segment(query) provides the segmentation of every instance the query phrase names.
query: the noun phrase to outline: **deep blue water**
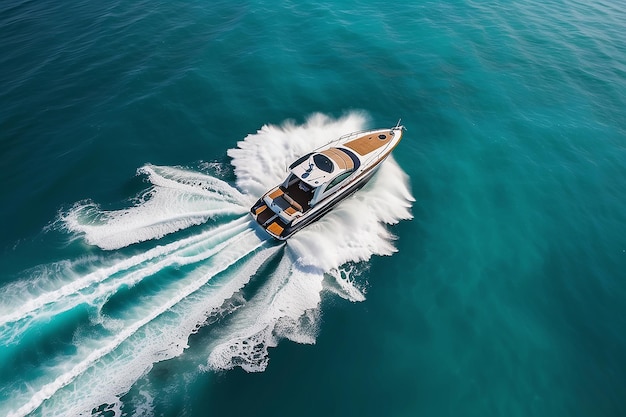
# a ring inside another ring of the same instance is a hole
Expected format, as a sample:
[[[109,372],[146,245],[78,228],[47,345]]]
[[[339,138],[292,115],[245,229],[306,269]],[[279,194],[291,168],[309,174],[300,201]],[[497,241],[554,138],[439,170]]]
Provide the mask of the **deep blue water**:
[[[561,0],[409,2],[356,1],[324,2],[263,1],[111,2],[20,0],[0,5],[0,415],[257,416],[626,416],[626,37],[622,2]],[[369,185],[322,220],[281,245],[256,233],[245,212],[258,195],[281,179],[286,164],[309,149],[353,130],[393,126],[400,117],[408,130],[394,154]]]

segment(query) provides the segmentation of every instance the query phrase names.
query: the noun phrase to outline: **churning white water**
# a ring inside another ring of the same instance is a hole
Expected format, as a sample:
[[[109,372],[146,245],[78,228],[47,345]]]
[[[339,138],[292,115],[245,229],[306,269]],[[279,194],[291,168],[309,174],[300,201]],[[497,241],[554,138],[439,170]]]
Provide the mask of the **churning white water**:
[[[317,113],[304,124],[267,125],[239,142],[229,153],[237,180],[235,185],[214,176],[184,168],[147,165],[137,171],[149,181],[149,188],[126,209],[107,211],[92,202],[80,202],[61,214],[57,224],[76,237],[104,250],[88,257],[44,265],[25,273],[25,278],[2,289],[4,297],[0,301],[0,336],[3,344],[17,348],[23,343],[46,343],[37,339],[37,329],[63,325],[68,316],[87,317],[76,321],[70,348],[53,356],[38,368],[16,375],[13,383],[1,390],[0,415],[22,416],[37,410],[44,415],[87,415],[102,403],[120,411],[120,397],[156,363],[184,354],[192,334],[216,323],[208,318],[228,314],[229,320],[221,325],[196,362],[199,370],[239,367],[251,372],[263,371],[269,364],[268,348],[277,346],[281,339],[313,344],[318,333],[322,293],[327,290],[354,302],[366,299],[363,289],[353,283],[350,266],[376,255],[390,255],[395,251],[393,235],[388,226],[411,217],[412,198],[406,175],[391,157],[367,185],[313,225],[297,233],[284,244],[273,241],[257,228],[247,213],[251,204],[267,189],[282,180],[287,165],[298,156],[348,132],[363,129],[367,118],[361,113],[351,113],[337,120]],[[229,310],[224,303],[239,293],[270,260],[278,260],[249,298],[240,300],[238,308]],[[158,238],[196,226],[199,232],[161,243]],[[129,245],[153,241],[144,252],[126,250]]]

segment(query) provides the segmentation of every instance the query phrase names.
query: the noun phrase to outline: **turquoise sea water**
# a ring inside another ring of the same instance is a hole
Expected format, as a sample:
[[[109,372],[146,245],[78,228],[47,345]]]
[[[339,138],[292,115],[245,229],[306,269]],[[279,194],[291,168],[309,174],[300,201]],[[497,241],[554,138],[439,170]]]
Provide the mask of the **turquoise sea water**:
[[[0,10],[0,415],[257,416],[626,416],[626,41],[624,4],[614,0],[589,2],[561,0],[409,2],[353,1],[303,3],[288,1],[91,2],[3,1]],[[309,149],[357,128],[394,126],[400,117],[408,130],[394,154],[368,186],[323,219],[281,246],[256,233],[245,212],[258,195],[283,177],[285,164]]]

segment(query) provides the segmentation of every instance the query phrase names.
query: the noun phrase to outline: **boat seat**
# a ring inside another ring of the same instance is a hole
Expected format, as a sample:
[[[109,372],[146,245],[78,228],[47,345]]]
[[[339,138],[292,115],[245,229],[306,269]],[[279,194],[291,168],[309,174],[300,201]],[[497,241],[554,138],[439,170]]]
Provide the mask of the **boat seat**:
[[[301,205],[286,194],[283,194],[282,197],[283,198],[294,208],[298,211],[302,212],[303,210]]]
[[[273,191],[273,192],[269,194],[269,196],[272,200],[275,199],[283,194],[284,194],[283,190],[279,188]]]

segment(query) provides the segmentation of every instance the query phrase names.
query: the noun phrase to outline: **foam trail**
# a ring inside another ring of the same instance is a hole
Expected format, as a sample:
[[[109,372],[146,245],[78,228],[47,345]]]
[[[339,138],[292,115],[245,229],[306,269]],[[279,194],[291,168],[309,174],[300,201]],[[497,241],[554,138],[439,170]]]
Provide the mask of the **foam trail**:
[[[222,249],[217,260],[199,276],[192,275],[182,287],[162,293],[153,300],[148,309],[142,305],[132,307],[125,315],[131,319],[125,319],[121,330],[114,332],[112,336],[87,342],[83,341],[75,358],[63,362],[59,367],[62,372],[50,382],[44,384],[38,388],[34,388],[34,394],[28,393],[26,402],[16,410],[8,412],[8,416],[25,415],[34,411],[57,392],[91,369],[98,362],[111,353],[145,326],[172,308],[206,284],[212,277],[226,270],[232,265],[260,247],[265,242],[259,239],[251,229],[231,239],[228,246]],[[12,397],[14,402],[24,400],[23,394],[17,393]],[[144,361],[144,368],[152,365],[153,361]],[[147,370],[143,368],[137,378]],[[177,332],[179,340],[183,336]],[[181,347],[178,353],[183,352]],[[116,358],[117,362],[122,358]],[[139,321],[134,319],[140,317]]]
[[[62,227],[104,249],[113,249],[156,238],[211,219],[219,226],[124,258],[124,249],[42,267],[38,276],[5,288],[0,303],[0,336],[3,343],[19,343],[23,331],[50,322],[63,325],[61,313],[82,304],[89,304],[92,322],[75,324],[74,351],[66,355],[60,353],[33,371],[7,380],[0,394],[11,401],[0,404],[0,415],[84,415],[104,405],[121,415],[121,398],[142,377],[149,382],[142,385],[142,399],[153,399],[165,394],[159,384],[151,385],[149,371],[154,363],[181,355],[200,326],[210,327],[211,341],[203,340],[190,359],[198,370],[240,367],[250,372],[263,371],[269,364],[269,349],[285,338],[300,343],[315,343],[320,322],[322,293],[328,291],[355,302],[365,300],[365,285],[357,281],[361,265],[375,255],[392,255],[396,250],[389,225],[411,217],[412,201],[408,178],[391,157],[366,186],[314,224],[295,234],[284,246],[259,236],[245,213],[257,197],[283,179],[286,166],[297,157],[345,133],[365,128],[366,114],[354,112],[336,120],[316,113],[301,126],[289,121],[280,126],[268,125],[238,143],[238,148],[229,150],[239,189],[209,175],[178,168],[147,165],[138,170],[151,184],[149,189],[127,210],[103,211],[91,202],[78,204],[60,217]],[[246,284],[262,270],[264,281],[247,292]],[[120,292],[142,281],[146,284],[131,291]],[[278,263],[267,261],[283,251]],[[111,297],[120,293],[106,310]],[[45,340],[29,342],[45,344]]]
[[[282,249],[279,245],[260,250],[247,259],[241,267],[229,269],[220,281],[220,285],[213,286],[205,285],[182,300],[156,319],[150,322],[134,335],[123,343],[115,352],[116,359],[112,361],[101,360],[93,367],[55,395],[53,402],[47,402],[42,408],[46,415],[65,415],[60,411],[68,411],[72,414],[77,414],[82,410],[89,410],[96,404],[119,404],[119,396],[123,393],[149,370],[154,363],[180,355],[187,346],[189,337],[212,315],[219,314],[223,307],[224,301],[229,299],[248,283],[250,279],[265,262]],[[193,274],[196,280],[211,272],[201,268]],[[85,392],[75,388],[88,385],[91,389]]]
[[[297,233],[287,241],[287,255],[274,273],[265,291],[260,293],[237,314],[237,320],[223,332],[220,342],[207,353],[209,369],[229,369],[237,365],[248,371],[263,371],[269,362],[268,348],[276,346],[282,337],[302,343],[314,343],[319,321],[319,305],[322,291],[327,290],[353,301],[365,300],[364,291],[349,278],[351,268],[345,265],[366,261],[373,255],[392,255],[396,250],[393,242],[395,238],[386,226],[412,217],[410,209],[414,200],[409,189],[408,178],[391,156],[380,168],[371,181],[361,190],[342,202],[320,220]],[[263,192],[282,178],[284,166],[296,157],[339,136],[347,131],[363,129],[366,117],[359,113],[352,113],[339,120],[334,120],[322,115],[314,115],[302,127],[287,123],[282,126],[266,126],[254,135],[250,135],[233,150],[229,151],[238,178],[237,183],[240,188],[252,194]],[[254,172],[267,172],[262,178],[255,177]],[[283,150],[278,157],[274,155],[275,149]],[[325,276],[331,280],[331,284],[325,284]]]
[[[162,237],[173,232],[204,223],[209,219],[228,214],[244,214],[249,206],[249,199],[227,183],[211,176],[178,168],[147,165],[138,170],[138,174],[146,175],[152,186],[138,198],[134,207],[115,211],[103,211],[96,204],[89,202],[78,203],[67,212],[60,215],[60,224],[69,231],[83,236],[86,242],[107,250],[122,248],[131,244]]]
[[[16,293],[13,302],[2,301],[3,313],[0,317],[0,337],[8,343],[14,343],[23,329],[34,321],[50,317],[71,309],[82,303],[103,305],[109,295],[113,294],[122,286],[133,286],[142,279],[152,275],[170,266],[176,265],[180,266],[198,262],[208,259],[229,243],[228,239],[250,229],[250,221],[243,217],[195,236],[160,247],[155,248],[143,254],[134,256],[107,267],[76,278],[67,284],[53,291],[49,291],[29,300],[25,300]],[[18,326],[6,326],[14,322],[26,322]],[[142,267],[134,272],[129,270],[138,266]]]
[[[259,372],[265,370],[269,361],[268,348],[277,346],[279,340],[284,337],[299,343],[314,344],[317,331],[317,311],[321,299],[320,294],[322,290],[322,272],[313,270],[307,271],[297,267],[290,256],[285,256],[263,289],[239,312],[233,324],[226,329],[221,341],[211,349],[208,360],[208,366],[212,369],[230,369],[237,365],[249,372]]]
[[[331,280],[324,280],[324,290],[339,296],[353,302],[361,302],[365,300],[366,283],[357,282],[364,268],[359,268],[357,264],[353,263],[348,263],[336,269],[332,269],[325,274],[331,277]]]

